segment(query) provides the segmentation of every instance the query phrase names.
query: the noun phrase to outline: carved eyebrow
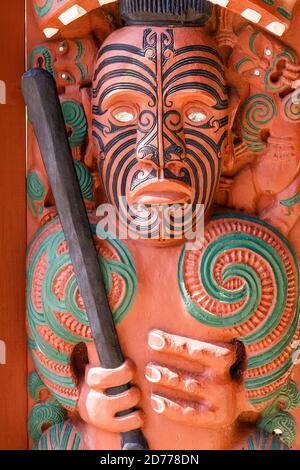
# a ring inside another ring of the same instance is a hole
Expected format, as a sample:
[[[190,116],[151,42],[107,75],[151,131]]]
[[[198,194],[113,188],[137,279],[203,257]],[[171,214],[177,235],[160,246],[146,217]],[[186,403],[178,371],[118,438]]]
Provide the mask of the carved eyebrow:
[[[188,46],[185,46],[175,50],[175,56],[178,56],[185,53],[190,52],[204,52],[209,53],[214,56],[222,63],[223,63],[222,57],[221,56],[216,49],[213,48],[209,46],[203,45],[192,45]]]
[[[150,77],[156,80],[156,76],[154,72],[144,63],[139,60],[129,56],[119,55],[102,60],[98,67],[95,69],[93,80],[95,81],[97,78],[99,74],[105,67],[118,64],[128,64],[133,65],[143,70],[147,73],[148,73]]]
[[[110,71],[103,75],[96,85],[97,86],[93,88],[93,97],[97,96],[100,89],[106,82],[115,78],[126,77],[130,77],[141,80],[142,81],[150,87],[155,92],[156,88],[155,84],[152,83],[150,79],[145,76],[146,75],[141,72],[137,71],[133,69],[123,69],[121,70],[116,70]]]
[[[214,107],[217,103],[216,99],[211,94],[206,92],[207,91],[197,89],[193,89],[188,87],[184,89],[175,90],[173,93],[172,102],[183,97],[188,95],[192,99],[197,102],[202,103],[206,106]],[[169,95],[164,95],[164,100],[166,101]]]
[[[174,76],[170,78],[167,82],[163,84],[163,89],[164,91],[169,87],[174,84],[179,80],[181,81],[183,78],[190,77],[201,77],[206,78],[216,83],[221,90],[223,94],[227,95],[227,87],[223,81],[216,75],[212,72],[205,70],[201,69],[203,70],[187,70],[183,72],[181,72]]]
[[[210,95],[215,103],[212,107],[217,110],[222,110],[228,107],[228,99],[222,99],[219,94],[215,88],[205,83],[188,82],[190,83],[184,83],[176,85],[170,88],[166,93],[164,97],[165,104],[169,96],[175,93],[181,92],[186,90],[190,90],[200,91],[204,92],[203,95]]]
[[[173,72],[177,70],[182,67],[187,67],[193,64],[202,65],[207,65],[215,69],[225,81],[225,73],[223,67],[217,62],[213,59],[207,58],[209,57],[197,56],[189,56],[191,57],[186,57],[182,59],[175,63],[166,70],[163,74],[163,80],[164,80]]]
[[[103,47],[102,47],[98,53],[96,61],[97,60],[99,60],[106,52],[117,51],[127,52],[133,54],[143,57],[144,56],[144,52],[142,49],[132,45],[121,43],[117,43],[113,44],[109,44]]]
[[[144,96],[149,97],[154,106],[156,102],[156,98],[155,94],[148,89],[141,85],[134,83],[116,83],[118,84],[108,85],[101,93],[99,98],[98,105],[99,110],[102,110],[102,107],[109,102],[109,97],[116,96],[117,92],[121,97],[125,90],[136,94],[136,92],[140,93]]]

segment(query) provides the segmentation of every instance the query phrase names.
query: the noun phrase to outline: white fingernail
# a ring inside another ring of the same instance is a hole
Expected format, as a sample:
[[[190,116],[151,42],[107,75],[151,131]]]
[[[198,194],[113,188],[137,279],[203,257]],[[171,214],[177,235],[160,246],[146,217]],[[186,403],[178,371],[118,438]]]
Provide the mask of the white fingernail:
[[[151,348],[155,350],[160,350],[164,348],[165,344],[165,340],[159,333],[155,332],[151,332],[149,335],[148,339],[148,343]]]
[[[149,381],[153,383],[156,383],[160,381],[161,379],[161,374],[159,370],[155,367],[149,365],[146,367],[145,374],[145,378]]]
[[[165,404],[163,400],[157,397],[152,395],[151,398],[151,404],[153,411],[157,412],[158,413],[163,413],[165,409]]]

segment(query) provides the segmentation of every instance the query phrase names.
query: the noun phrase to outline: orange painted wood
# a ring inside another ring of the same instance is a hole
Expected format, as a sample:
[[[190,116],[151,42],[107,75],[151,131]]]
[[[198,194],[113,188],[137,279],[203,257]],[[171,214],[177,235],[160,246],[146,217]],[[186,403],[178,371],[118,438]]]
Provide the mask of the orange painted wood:
[[[1,154],[0,181],[0,340],[6,343],[6,364],[0,364],[0,449],[27,449],[27,366],[25,316],[25,265],[26,243],[26,190],[25,175],[26,163],[25,140],[25,109],[20,89],[21,77],[24,69],[25,43],[24,39],[25,19],[25,9],[24,0],[14,0],[14,2],[1,2],[0,29],[0,79],[6,82],[6,104],[0,104]]]

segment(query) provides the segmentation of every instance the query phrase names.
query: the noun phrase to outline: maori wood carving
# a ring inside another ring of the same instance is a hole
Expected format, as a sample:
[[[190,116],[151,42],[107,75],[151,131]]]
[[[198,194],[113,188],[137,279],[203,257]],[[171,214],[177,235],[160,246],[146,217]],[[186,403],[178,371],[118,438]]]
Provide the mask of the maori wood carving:
[[[88,212],[109,301],[126,361],[119,369],[103,369],[98,361],[86,313],[77,285],[64,236],[33,132],[29,125],[28,208],[31,231],[27,260],[28,304],[27,330],[33,366],[29,379],[29,393],[34,403],[29,418],[29,432],[36,449],[119,449],[119,432],[142,427],[151,449],[275,449],[300,448],[300,402],[298,362],[299,341],[300,176],[299,172],[300,78],[299,51],[287,39],[300,12],[295,1],[242,1],[216,2],[177,2],[160,10],[153,0],[146,15],[139,2],[106,2],[102,6],[91,0],[32,0],[35,30],[40,29],[42,41],[33,41],[29,65],[47,69],[55,78],[80,188]],[[113,222],[119,226],[118,237],[98,226],[103,214],[97,207],[108,202],[114,210]],[[205,220],[202,243],[190,246],[188,234],[197,228],[199,220]],[[105,389],[130,382],[134,387],[120,396],[107,396]],[[117,413],[136,406],[132,414],[118,418]],[[165,224],[171,205],[177,209]],[[184,218],[180,215],[184,207],[190,208]],[[119,234],[126,228],[128,232],[125,238]]]

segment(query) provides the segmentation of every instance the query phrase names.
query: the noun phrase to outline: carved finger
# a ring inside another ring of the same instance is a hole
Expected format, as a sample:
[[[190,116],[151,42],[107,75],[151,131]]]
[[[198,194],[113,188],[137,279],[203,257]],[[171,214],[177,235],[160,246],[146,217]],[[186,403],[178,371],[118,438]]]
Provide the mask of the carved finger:
[[[290,71],[299,73],[300,69],[300,66],[298,64],[294,64],[291,62],[286,62],[285,66],[285,70],[289,70]]]
[[[280,84],[281,83],[289,87],[291,87],[294,80],[292,80],[287,78],[283,75],[280,80]]]
[[[115,417],[112,422],[111,429],[112,432],[125,432],[136,429],[141,428],[144,424],[144,415],[142,411],[138,410],[126,415],[119,417]]]
[[[107,399],[106,401],[113,415],[126,410],[130,408],[135,407],[139,402],[141,398],[141,394],[140,390],[136,387],[132,386],[130,389],[120,394],[114,395],[104,395]]]
[[[150,382],[159,384],[169,388],[181,391],[189,394],[193,396],[198,397],[203,394],[203,388],[208,392],[208,388],[212,386],[212,375],[202,376],[193,374],[193,375],[186,372],[168,368],[154,363],[148,363],[145,369],[145,378]]]
[[[123,417],[116,417],[116,411],[123,411],[127,410],[136,404],[139,396],[135,391],[130,393],[126,392],[126,396],[121,397],[120,406],[117,406],[115,398],[93,390],[89,390],[86,408],[85,420],[98,428],[112,432],[119,432],[136,428],[141,426],[142,422],[142,414],[140,410],[137,410]]]
[[[205,365],[223,370],[232,365],[235,360],[235,356],[236,346],[229,344],[215,344],[207,343],[189,338],[167,333],[161,330],[152,330],[149,334],[148,339],[148,343],[151,349],[165,353],[177,355],[185,359],[195,361],[199,361]]]
[[[292,71],[284,70],[283,73],[283,77],[289,80],[294,81],[298,78],[299,74],[300,73]]]
[[[195,402],[171,399],[155,394],[151,394],[151,406],[154,412],[163,415],[172,420],[192,425],[200,425],[204,427],[210,425],[214,422],[215,412],[209,405],[204,402]]]
[[[97,390],[102,391],[109,388],[126,384],[133,379],[134,371],[134,366],[132,362],[127,359],[120,367],[113,369],[107,369],[99,367],[94,367],[89,370],[87,376],[87,382],[89,386],[93,389]]]

